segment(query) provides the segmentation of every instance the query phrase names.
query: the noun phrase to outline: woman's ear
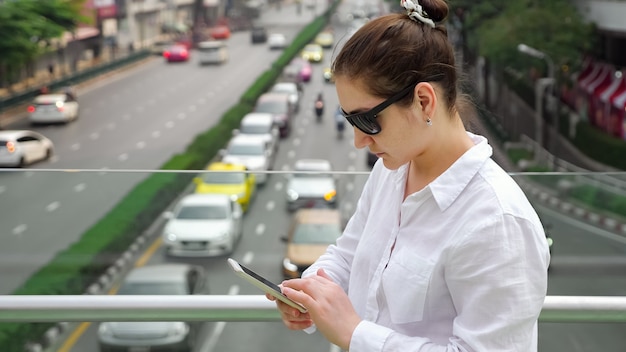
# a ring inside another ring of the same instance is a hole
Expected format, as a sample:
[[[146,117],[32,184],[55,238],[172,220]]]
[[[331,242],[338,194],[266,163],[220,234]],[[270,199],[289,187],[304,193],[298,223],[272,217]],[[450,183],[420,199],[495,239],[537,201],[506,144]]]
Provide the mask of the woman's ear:
[[[416,85],[414,93],[416,98],[415,102],[425,116],[432,118],[436,109],[437,103],[437,97],[435,89],[433,85],[427,82],[421,82]]]

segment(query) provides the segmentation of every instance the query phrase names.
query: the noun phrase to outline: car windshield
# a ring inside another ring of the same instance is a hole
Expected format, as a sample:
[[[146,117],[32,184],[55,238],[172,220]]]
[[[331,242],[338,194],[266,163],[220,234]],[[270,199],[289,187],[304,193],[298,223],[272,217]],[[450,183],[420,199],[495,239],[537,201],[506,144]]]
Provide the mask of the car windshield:
[[[264,149],[263,145],[259,144],[231,144],[228,149],[228,155],[243,155],[260,156],[264,154]]]
[[[176,216],[176,219],[181,220],[212,220],[223,219],[227,218],[227,212],[225,207],[221,206],[205,205],[207,206],[194,205],[196,206],[185,206],[181,208]]]
[[[280,85],[276,85],[272,88],[272,92],[285,93],[294,93],[298,90],[293,86],[292,85],[278,84]]]
[[[249,124],[243,124],[245,125],[241,125],[241,130],[240,128],[241,133],[248,134],[265,134],[270,133],[272,125]]]
[[[292,242],[295,244],[327,244],[334,243],[341,233],[340,227],[336,224],[330,223],[329,224],[323,223],[311,223],[309,224],[300,224],[294,232]]]
[[[245,179],[244,173],[238,172],[239,173],[231,172],[210,172],[203,174],[202,178],[204,183],[211,184],[239,184],[244,183]]]
[[[130,282],[122,285],[117,293],[119,295],[185,295],[189,293],[184,283],[180,282],[140,282],[134,283]]]
[[[264,101],[259,101],[255,109],[256,112],[278,114],[287,113],[287,106],[284,101],[270,100]]]

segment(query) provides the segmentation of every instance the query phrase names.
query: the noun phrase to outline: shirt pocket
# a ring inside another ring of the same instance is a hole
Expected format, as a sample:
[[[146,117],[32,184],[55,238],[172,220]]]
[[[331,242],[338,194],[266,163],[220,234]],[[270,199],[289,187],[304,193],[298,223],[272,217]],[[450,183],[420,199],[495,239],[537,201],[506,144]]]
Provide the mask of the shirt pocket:
[[[391,319],[394,323],[399,324],[409,323],[423,320],[425,302],[430,280],[434,269],[434,263],[413,254],[403,251],[399,251],[392,256],[383,274],[382,285],[389,309]]]

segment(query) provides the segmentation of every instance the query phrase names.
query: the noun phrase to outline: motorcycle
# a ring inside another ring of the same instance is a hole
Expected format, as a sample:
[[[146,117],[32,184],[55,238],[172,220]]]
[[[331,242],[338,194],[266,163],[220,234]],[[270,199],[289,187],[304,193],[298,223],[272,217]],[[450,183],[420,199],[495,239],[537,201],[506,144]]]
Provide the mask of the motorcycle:
[[[321,122],[323,116],[324,110],[324,102],[321,100],[317,100],[316,99],[314,109],[315,107],[316,120],[317,122]]]

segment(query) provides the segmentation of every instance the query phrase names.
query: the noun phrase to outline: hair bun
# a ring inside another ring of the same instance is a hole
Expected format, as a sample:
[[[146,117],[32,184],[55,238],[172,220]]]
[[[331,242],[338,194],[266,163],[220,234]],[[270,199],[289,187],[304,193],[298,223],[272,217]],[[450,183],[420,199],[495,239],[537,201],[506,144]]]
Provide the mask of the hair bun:
[[[407,15],[414,21],[423,23],[430,26],[430,27],[435,28],[435,23],[425,10],[418,0],[400,0],[401,6],[407,10]]]

